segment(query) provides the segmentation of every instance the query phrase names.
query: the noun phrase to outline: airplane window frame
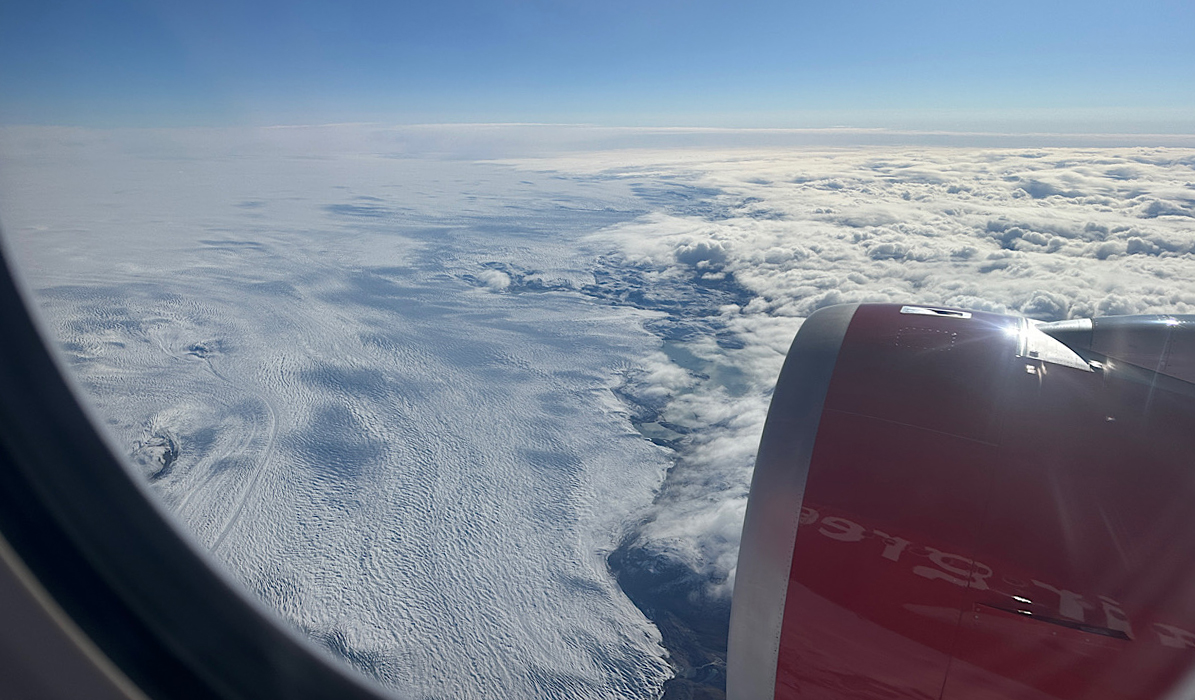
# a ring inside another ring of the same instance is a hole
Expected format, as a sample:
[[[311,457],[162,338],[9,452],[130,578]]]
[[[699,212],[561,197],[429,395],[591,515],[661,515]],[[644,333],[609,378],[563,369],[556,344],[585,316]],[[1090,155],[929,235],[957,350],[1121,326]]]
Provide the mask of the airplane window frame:
[[[158,699],[287,697],[299,700],[334,697],[349,700],[380,700],[391,695],[337,662],[285,626],[200,550],[131,474],[102,435],[48,345],[45,334],[8,262],[10,258],[0,231],[0,432],[0,533],[45,590],[88,638],[147,696]]]

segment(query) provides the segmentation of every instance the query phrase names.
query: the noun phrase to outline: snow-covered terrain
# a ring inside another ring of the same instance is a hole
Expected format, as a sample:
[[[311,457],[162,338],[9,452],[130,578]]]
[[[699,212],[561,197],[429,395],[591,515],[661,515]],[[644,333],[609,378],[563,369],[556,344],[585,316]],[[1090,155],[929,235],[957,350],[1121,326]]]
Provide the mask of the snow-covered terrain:
[[[0,130],[0,216],[9,249],[72,370],[120,449],[198,541],[280,615],[359,668],[414,697],[652,698],[674,672],[714,685],[751,465],[775,376],[800,321],[818,307],[846,301],[903,301],[1002,311],[1044,319],[1160,311],[1195,314],[1195,149],[1113,146],[1108,138],[1044,149],[1040,136],[980,149],[932,135],[901,139],[855,134],[865,146],[842,147],[842,133],[781,135],[478,127],[349,128],[100,132],[52,128]]]

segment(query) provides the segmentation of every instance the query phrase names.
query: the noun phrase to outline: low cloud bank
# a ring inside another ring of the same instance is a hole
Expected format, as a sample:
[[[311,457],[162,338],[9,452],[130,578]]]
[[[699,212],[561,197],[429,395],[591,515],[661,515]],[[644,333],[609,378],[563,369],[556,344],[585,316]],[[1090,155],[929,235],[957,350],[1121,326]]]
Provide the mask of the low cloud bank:
[[[675,197],[658,196],[651,213],[593,235],[591,244],[617,250],[618,264],[651,272],[656,285],[714,286],[735,291],[716,305],[683,305],[673,310],[674,324],[693,331],[684,337],[665,334],[665,350],[646,359],[642,370],[629,378],[625,392],[640,404],[654,406],[654,424],[669,426],[678,462],[638,535],[636,545],[685,562],[704,585],[703,596],[726,597],[732,589],[739,531],[756,447],[772,389],[788,345],[803,318],[822,307],[845,302],[914,302],[1024,315],[1043,320],[1151,312],[1195,313],[1195,154],[1185,149],[993,149],[863,149],[823,152],[706,154],[706,158],[620,155],[617,162],[600,155],[563,162],[561,170],[670,184]]]

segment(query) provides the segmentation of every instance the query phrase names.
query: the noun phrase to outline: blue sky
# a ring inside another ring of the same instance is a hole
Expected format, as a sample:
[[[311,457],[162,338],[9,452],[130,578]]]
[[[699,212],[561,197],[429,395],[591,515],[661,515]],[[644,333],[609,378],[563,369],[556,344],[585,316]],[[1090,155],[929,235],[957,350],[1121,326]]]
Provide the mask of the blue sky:
[[[628,125],[927,128],[1194,131],[1195,121],[1195,3],[1185,0],[1150,2],[968,2],[848,0],[820,3],[749,0],[741,2],[582,2],[441,0],[433,2],[109,2],[0,0],[0,123],[102,126],[256,125],[343,122],[548,122]]]

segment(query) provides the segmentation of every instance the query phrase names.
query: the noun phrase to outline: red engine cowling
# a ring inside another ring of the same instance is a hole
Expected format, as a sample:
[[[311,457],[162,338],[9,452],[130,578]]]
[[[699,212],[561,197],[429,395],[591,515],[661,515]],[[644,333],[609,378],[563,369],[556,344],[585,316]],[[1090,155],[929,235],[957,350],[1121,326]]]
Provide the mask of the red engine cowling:
[[[1190,383],[1195,344],[1195,317],[1128,317],[1043,324],[994,314],[896,305],[850,305],[823,309],[806,320],[790,351],[774,395],[759,452],[742,539],[732,608],[727,693],[732,700],[775,698],[1065,699],[1190,697],[1195,688],[1195,385]]]

